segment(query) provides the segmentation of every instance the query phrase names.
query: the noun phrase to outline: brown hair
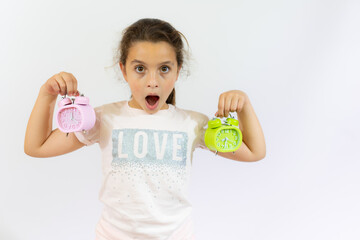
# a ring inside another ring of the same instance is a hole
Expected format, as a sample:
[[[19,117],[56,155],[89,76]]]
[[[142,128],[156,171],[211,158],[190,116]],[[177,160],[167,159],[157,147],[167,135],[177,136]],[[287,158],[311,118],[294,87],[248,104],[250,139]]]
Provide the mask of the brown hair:
[[[120,43],[119,47],[120,55],[120,62],[125,66],[128,55],[129,49],[132,45],[134,43],[138,41],[149,41],[155,43],[160,41],[164,41],[172,45],[176,54],[176,58],[178,67],[183,66],[184,60],[184,54],[187,54],[184,50],[182,38],[183,36],[186,41],[188,46],[189,46],[188,42],[186,38],[182,33],[178,31],[171,25],[167,22],[159,19],[149,18],[144,18],[137,21],[126,28],[123,32],[123,36]],[[175,88],[174,88],[166,101],[167,104],[175,105]]]

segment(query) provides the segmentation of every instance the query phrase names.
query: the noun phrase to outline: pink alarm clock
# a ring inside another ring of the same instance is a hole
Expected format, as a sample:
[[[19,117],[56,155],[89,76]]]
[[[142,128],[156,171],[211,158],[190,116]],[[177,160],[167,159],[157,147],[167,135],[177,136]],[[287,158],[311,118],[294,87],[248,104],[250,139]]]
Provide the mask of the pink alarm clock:
[[[71,99],[65,96],[63,96],[62,100],[57,103],[59,108],[56,114],[56,119],[59,130],[66,133],[73,132],[85,131],[91,129],[95,125],[96,117],[94,109],[89,105],[89,98],[81,94],[81,95]]]

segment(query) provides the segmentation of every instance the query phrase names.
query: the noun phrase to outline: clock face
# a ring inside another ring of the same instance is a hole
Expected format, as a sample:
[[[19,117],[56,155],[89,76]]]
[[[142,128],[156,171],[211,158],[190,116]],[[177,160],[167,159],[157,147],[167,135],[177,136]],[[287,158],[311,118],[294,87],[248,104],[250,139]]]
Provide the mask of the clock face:
[[[70,108],[66,108],[60,111],[58,116],[59,120],[59,124],[63,129],[70,130],[78,129],[80,127],[82,119],[80,111],[76,108],[72,107]]]
[[[225,150],[232,150],[239,146],[241,139],[242,141],[240,134],[238,130],[233,128],[234,129],[229,128],[231,129],[221,129],[217,132],[216,137],[216,144],[218,149]]]

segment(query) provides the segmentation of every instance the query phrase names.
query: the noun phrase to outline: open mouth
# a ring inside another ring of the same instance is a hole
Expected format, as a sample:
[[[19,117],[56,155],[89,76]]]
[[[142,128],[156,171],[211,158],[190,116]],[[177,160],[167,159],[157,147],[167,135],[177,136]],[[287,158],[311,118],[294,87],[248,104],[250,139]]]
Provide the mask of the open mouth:
[[[148,95],[146,98],[147,103],[151,106],[157,105],[156,104],[159,100],[159,96],[155,95]]]

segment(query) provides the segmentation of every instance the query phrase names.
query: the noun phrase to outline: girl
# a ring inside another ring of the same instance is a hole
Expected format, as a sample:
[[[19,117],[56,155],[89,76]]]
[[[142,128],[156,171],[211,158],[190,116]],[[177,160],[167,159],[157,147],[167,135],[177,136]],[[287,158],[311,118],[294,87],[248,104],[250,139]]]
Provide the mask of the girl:
[[[202,113],[181,109],[175,106],[175,86],[184,58],[182,35],[167,22],[157,19],[141,19],[125,29],[120,45],[120,58],[119,62],[122,73],[131,90],[132,95],[130,101],[122,101],[106,104],[95,108],[96,118],[95,126],[89,131],[66,134],[56,129],[52,131],[52,120],[57,94],[74,96],[78,95],[78,82],[73,74],[65,72],[55,74],[42,85],[27,126],[24,148],[26,154],[35,157],[51,157],[71,152],[84,146],[98,143],[102,151],[103,181],[99,197],[104,204],[103,211],[96,227],[96,240],[121,240],[140,239],[144,240],[161,239],[194,239],[194,232],[192,220],[192,207],[187,194],[190,177],[192,154],[196,147],[207,149],[204,143],[205,128],[209,119]],[[243,145],[234,153],[218,153],[223,157],[239,161],[257,161],[265,157],[265,143],[263,133],[247,95],[238,89],[220,94],[217,115],[226,118],[230,112],[237,112],[240,128],[243,134]]]

